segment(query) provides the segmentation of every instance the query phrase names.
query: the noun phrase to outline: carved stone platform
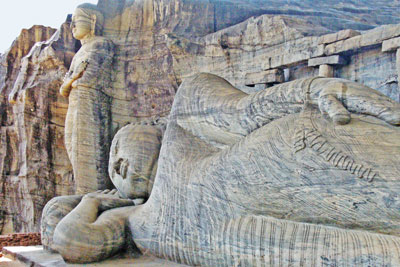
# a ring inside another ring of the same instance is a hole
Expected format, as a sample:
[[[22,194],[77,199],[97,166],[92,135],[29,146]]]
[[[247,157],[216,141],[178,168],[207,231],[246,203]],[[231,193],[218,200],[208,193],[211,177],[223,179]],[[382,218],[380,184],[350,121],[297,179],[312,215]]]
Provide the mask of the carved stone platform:
[[[186,265],[179,264],[149,256],[142,256],[138,258],[135,258],[127,256],[116,256],[105,261],[88,264],[67,264],[59,254],[45,251],[42,246],[31,246],[27,247],[3,247],[3,255],[8,258],[19,262],[27,266],[44,267],[78,266],[99,267],[131,266],[144,267],[185,267]]]

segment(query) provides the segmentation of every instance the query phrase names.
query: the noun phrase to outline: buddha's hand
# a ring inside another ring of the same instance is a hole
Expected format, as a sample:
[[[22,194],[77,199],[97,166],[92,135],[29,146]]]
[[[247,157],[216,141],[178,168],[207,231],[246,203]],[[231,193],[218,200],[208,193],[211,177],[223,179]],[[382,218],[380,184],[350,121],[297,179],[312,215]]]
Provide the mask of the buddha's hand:
[[[94,199],[98,201],[99,207],[98,205],[99,211],[103,211],[116,208],[135,205],[134,201],[133,201],[129,199],[122,199],[119,195],[118,191],[115,189],[111,190],[105,190],[103,191],[99,190],[99,191],[87,194],[82,198],[85,199]]]
[[[313,86],[310,93],[311,97],[311,101],[318,105],[321,112],[329,116],[336,124],[347,124],[351,121],[350,112],[362,114],[371,115],[383,120],[393,125],[400,125],[400,104],[379,92],[364,85],[344,80],[333,80],[324,84],[318,84],[318,79]]]
[[[65,97],[69,97],[70,91],[71,91],[71,87],[66,85],[65,82],[61,87],[59,91],[61,95]]]

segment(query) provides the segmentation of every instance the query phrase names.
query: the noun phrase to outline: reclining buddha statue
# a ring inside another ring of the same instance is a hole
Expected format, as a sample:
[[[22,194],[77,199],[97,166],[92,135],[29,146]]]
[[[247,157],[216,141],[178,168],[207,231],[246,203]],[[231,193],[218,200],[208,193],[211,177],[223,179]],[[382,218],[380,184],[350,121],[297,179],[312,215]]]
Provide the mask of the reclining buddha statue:
[[[400,104],[372,89],[360,84],[336,78],[313,78],[301,79],[277,85],[253,94],[247,94],[237,89],[224,79],[212,74],[200,73],[185,80],[178,89],[165,131],[151,125],[129,125],[121,129],[113,139],[108,172],[116,189],[75,196],[58,197],[50,201],[43,212],[42,231],[43,244],[49,249],[56,250],[69,262],[92,262],[108,258],[130,244],[134,244],[141,252],[193,266],[400,266],[400,127]]]

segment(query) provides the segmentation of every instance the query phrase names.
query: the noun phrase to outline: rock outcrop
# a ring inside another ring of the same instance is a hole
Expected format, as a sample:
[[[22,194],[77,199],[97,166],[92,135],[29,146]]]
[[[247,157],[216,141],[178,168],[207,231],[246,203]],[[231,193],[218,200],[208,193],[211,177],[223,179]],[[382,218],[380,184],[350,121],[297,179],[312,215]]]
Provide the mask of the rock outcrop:
[[[392,25],[370,30],[375,27],[390,23],[400,23],[398,12],[400,5],[398,1],[357,2],[353,1],[302,1],[254,0],[216,1],[147,0],[141,1],[115,0],[99,0],[98,6],[105,12],[104,36],[111,39],[116,46],[112,73],[113,77],[112,129],[114,133],[126,124],[149,118],[163,117],[169,114],[176,92],[183,79],[197,72],[206,71],[223,77],[245,92],[254,92],[282,82],[321,74],[345,78],[363,83],[377,89],[396,100],[400,99],[398,76],[400,72],[400,51],[396,54],[400,25]],[[31,231],[37,231],[42,206],[53,196],[72,194],[76,185],[73,179],[71,167],[64,146],[64,121],[69,101],[58,94],[62,79],[80,45],[72,36],[67,23],[54,36],[55,30],[36,26],[22,34],[9,50],[1,55],[0,80],[0,233]],[[386,48],[382,52],[382,44],[386,42]],[[335,32],[345,29],[353,29],[348,31]]]
[[[28,30],[23,30],[20,37],[15,41],[9,51],[4,54],[2,60],[1,105],[2,109],[1,114],[0,168],[1,172],[0,187],[1,216],[0,231],[4,233],[37,231],[41,212],[47,201],[56,195],[70,194],[74,192],[74,184],[70,164],[66,155],[63,138],[65,114],[69,103],[58,94],[59,87],[75,52],[75,42],[69,30],[69,24],[65,23],[58,32],[54,29],[36,26]]]
[[[192,41],[170,35],[168,44],[174,59],[174,69],[178,78],[183,79],[199,72],[210,72],[224,77],[245,92],[257,91],[278,83],[304,77],[327,76],[320,72],[320,66],[331,66],[332,72],[328,77],[337,77],[344,78],[359,82],[381,91],[399,102],[400,96],[398,82],[399,70],[396,66],[396,51],[399,46],[396,41],[400,35],[400,24],[386,25],[364,32],[345,30],[336,33],[313,36],[313,32],[323,33],[323,30],[301,20],[279,16],[271,17],[263,15],[259,17],[246,20],[242,23]],[[271,30],[261,32],[254,29],[260,24]]]

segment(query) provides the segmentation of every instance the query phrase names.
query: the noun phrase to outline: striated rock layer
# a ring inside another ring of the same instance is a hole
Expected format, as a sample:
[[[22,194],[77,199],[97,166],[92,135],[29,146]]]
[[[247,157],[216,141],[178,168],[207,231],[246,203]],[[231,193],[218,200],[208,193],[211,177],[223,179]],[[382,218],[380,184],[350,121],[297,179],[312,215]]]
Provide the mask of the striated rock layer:
[[[41,212],[47,201],[56,195],[74,193],[74,185],[70,164],[66,155],[63,138],[65,115],[68,103],[58,93],[59,87],[75,52],[75,41],[70,33],[68,24],[64,24],[59,31],[41,26],[36,26],[28,30],[23,30],[20,36],[2,58],[2,68],[1,97],[1,103],[0,152],[1,187],[0,195],[1,211],[0,229],[1,233],[37,231]]]
[[[103,10],[105,18],[104,33],[115,45],[112,74],[112,134],[126,124],[146,118],[162,117],[168,115],[178,87],[183,80],[193,74],[204,71],[221,76],[245,92],[252,92],[267,88],[275,84],[300,78],[316,76],[325,65],[334,68],[331,75],[360,82],[374,88],[399,101],[398,76],[400,72],[400,52],[396,53],[395,39],[400,35],[400,25],[385,26],[366,32],[347,31],[333,32],[344,29],[367,30],[383,24],[400,23],[399,2],[379,0],[373,3],[348,1],[276,1],[237,0],[233,1],[129,0],[99,0],[98,6]],[[0,78],[0,233],[28,231],[37,231],[42,207],[52,196],[72,194],[76,186],[64,144],[64,124],[68,101],[57,93],[74,55],[81,45],[71,35],[67,22],[53,37],[54,29],[36,26],[22,33],[10,49],[1,55]],[[337,56],[343,58],[340,64],[324,61],[327,56]],[[313,58],[324,58],[318,66],[309,63]],[[390,48],[382,52],[382,44],[387,41]]]

